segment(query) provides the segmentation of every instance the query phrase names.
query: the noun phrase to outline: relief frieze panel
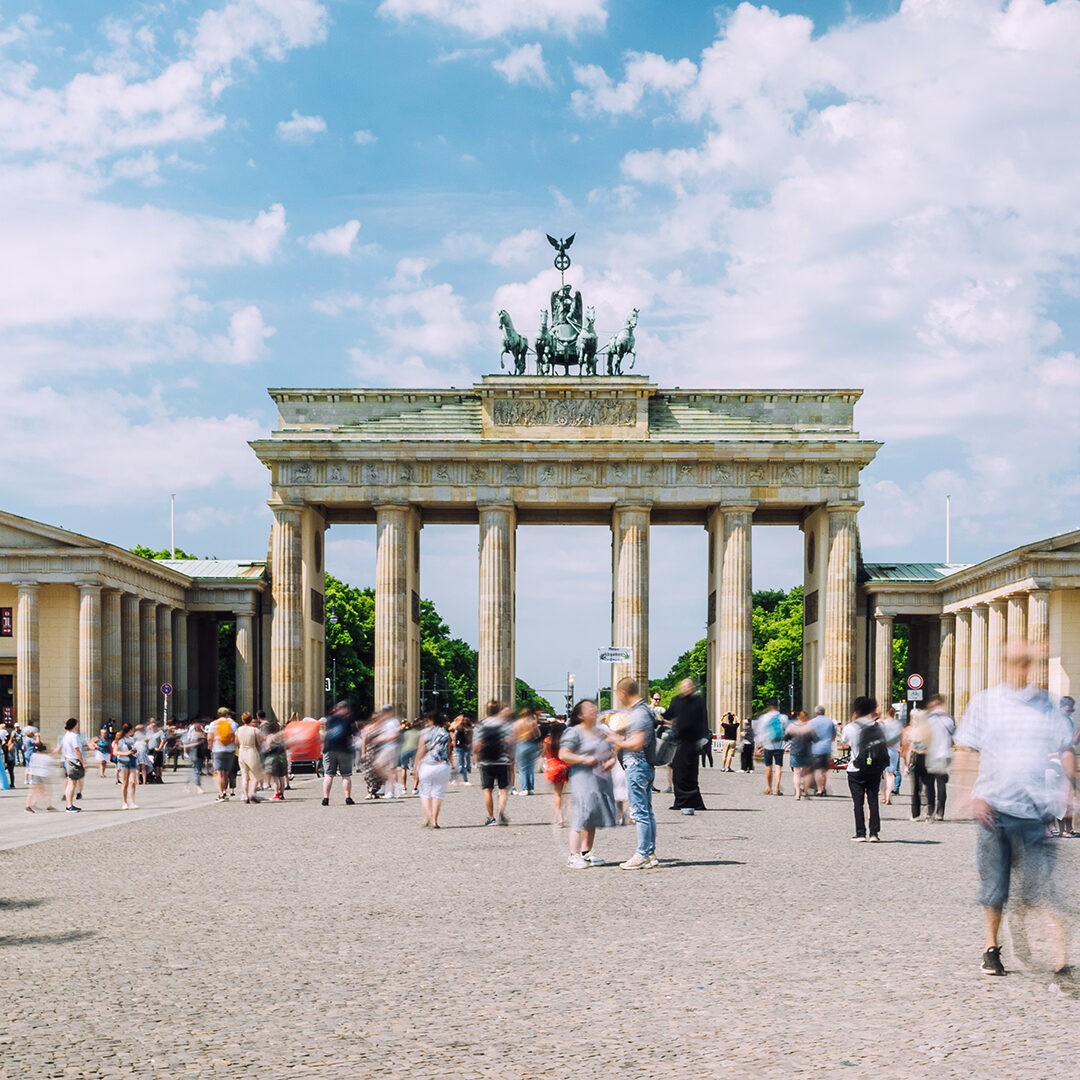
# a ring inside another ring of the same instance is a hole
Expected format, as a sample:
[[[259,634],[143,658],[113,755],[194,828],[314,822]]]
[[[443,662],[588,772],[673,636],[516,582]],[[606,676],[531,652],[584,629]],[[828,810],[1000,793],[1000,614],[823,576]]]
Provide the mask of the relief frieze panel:
[[[634,427],[637,420],[637,407],[635,402],[604,399],[572,400],[520,400],[498,399],[491,404],[491,417],[493,425],[511,427]]]

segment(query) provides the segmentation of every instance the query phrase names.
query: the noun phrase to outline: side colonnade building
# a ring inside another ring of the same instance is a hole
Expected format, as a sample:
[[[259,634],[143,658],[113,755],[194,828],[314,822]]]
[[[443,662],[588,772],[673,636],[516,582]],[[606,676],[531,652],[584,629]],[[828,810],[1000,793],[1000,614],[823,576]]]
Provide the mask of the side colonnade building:
[[[1032,677],[1054,700],[1080,692],[1080,534],[1079,530],[1031,543],[973,565],[873,563],[865,565],[860,586],[861,600],[868,616],[865,649],[871,659],[872,685],[879,700],[890,701],[894,673],[893,650],[894,625],[906,622],[909,630],[909,670],[924,675],[928,691],[940,693],[959,718],[973,695],[1004,680],[1004,658],[1010,643],[1031,643],[1042,653]]]
[[[219,622],[235,622],[236,709],[250,711],[269,696],[269,665],[262,662],[269,645],[269,586],[265,561],[195,560],[151,560],[93,538],[0,511],[0,721],[37,726],[50,744],[57,740],[68,717],[78,717],[83,735],[95,734],[105,719],[136,724],[163,715],[162,684],[172,686],[168,713],[179,720],[210,714],[219,706]]]

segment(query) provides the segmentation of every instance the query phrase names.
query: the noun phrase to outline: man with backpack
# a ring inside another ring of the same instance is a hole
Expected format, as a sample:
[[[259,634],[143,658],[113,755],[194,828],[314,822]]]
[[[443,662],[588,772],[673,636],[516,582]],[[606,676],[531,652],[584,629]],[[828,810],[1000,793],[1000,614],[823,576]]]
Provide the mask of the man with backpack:
[[[218,787],[218,795],[216,801],[223,802],[229,800],[228,789],[233,766],[236,761],[237,739],[236,733],[237,725],[231,718],[230,710],[226,707],[218,708],[217,717],[207,728],[208,749],[211,753],[213,769]]]
[[[773,794],[773,778],[775,769],[775,795],[782,795],[781,785],[784,751],[784,720],[779,711],[779,701],[774,699],[769,701],[767,710],[760,716],[755,724],[755,741],[763,750],[766,773],[766,785],[765,794]]]
[[[883,774],[889,763],[888,743],[884,730],[876,719],[877,701],[871,697],[860,696],[854,700],[852,720],[843,730],[842,741],[851,751],[847,772],[847,779],[854,806],[855,833],[852,839],[856,842],[879,842],[880,824],[878,794]],[[866,829],[865,804],[869,804],[869,838]]]
[[[611,736],[614,749],[622,752],[622,763],[626,774],[629,808],[637,829],[637,847],[630,859],[620,865],[622,869],[631,870],[654,868],[660,864],[655,856],[656,838],[656,821],[652,804],[655,754],[657,741],[655,733],[656,715],[641,697],[639,683],[627,677],[619,680],[615,689],[615,696],[620,709],[627,714],[627,724],[621,736]]]
[[[487,714],[474,730],[474,758],[479,762],[486,813],[485,825],[509,825],[505,810],[510,784],[509,745],[513,736],[513,725],[511,719],[511,709],[497,701],[489,701],[486,710]],[[497,783],[499,789],[498,810],[496,818],[494,798],[494,788]]]

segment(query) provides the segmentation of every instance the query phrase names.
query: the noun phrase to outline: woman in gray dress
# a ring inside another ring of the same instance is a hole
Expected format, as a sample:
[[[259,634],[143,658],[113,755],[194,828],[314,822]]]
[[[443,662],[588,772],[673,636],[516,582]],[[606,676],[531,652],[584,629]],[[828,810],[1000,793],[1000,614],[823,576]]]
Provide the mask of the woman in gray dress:
[[[614,827],[617,820],[611,773],[615,760],[614,753],[605,735],[597,727],[597,705],[587,698],[577,703],[571,715],[570,726],[562,733],[559,749],[559,758],[569,766],[569,780],[572,802],[570,838],[571,850],[568,861],[569,868],[581,869],[604,864],[604,860],[594,855],[592,851],[596,829]]]

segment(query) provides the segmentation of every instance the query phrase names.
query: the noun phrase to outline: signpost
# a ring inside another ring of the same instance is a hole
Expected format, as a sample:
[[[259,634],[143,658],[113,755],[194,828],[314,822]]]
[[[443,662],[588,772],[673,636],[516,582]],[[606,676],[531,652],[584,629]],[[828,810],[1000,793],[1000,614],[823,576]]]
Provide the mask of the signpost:
[[[165,683],[160,687],[160,691],[163,697],[163,726],[168,726],[168,710],[169,696],[173,691],[171,684]]]
[[[915,673],[911,673],[907,678],[907,700],[910,702],[921,702],[923,699],[923,694],[924,680],[922,675]]]
[[[629,647],[609,646],[598,650],[597,703],[598,709],[601,705],[601,666],[605,663],[611,665],[609,672],[609,682],[613,682],[613,666],[617,663],[631,663],[633,659],[633,649]],[[614,688],[612,684],[610,706],[614,709]]]

